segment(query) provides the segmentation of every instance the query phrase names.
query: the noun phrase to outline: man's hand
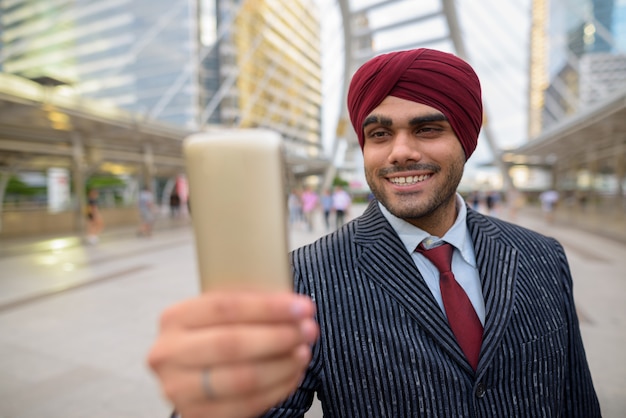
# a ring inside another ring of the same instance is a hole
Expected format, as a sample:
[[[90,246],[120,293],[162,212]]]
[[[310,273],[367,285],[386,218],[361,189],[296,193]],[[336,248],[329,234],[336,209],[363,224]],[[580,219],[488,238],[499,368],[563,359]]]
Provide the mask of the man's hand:
[[[148,363],[158,377],[164,393],[183,418],[213,417],[228,418],[244,418],[257,416],[286,398],[296,389],[303,376],[311,357],[311,346],[319,336],[319,329],[313,318],[315,307],[308,297],[291,293],[207,292],[196,298],[187,300],[168,309],[162,315],[158,337],[148,356]]]

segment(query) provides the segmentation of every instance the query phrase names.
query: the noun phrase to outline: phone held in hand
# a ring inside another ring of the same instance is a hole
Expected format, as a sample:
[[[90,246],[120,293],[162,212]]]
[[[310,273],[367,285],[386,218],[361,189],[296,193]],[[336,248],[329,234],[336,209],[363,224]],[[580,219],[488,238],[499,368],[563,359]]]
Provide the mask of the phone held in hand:
[[[188,178],[190,203],[201,289],[279,291],[292,289],[292,279],[287,257],[288,253],[287,209],[285,180],[286,172],[281,135],[270,130],[254,129],[228,129],[203,132],[191,135],[184,140],[183,149]]]

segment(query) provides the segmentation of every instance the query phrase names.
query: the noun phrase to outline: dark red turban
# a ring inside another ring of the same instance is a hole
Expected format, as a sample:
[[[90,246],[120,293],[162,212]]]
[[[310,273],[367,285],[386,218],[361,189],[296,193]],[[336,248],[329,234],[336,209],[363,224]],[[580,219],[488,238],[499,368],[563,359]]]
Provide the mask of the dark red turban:
[[[389,95],[427,105],[441,111],[447,118],[463,147],[467,159],[475,150],[483,116],[480,83],[478,77],[468,63],[452,54],[430,49],[415,49],[389,53],[377,56],[360,67],[354,75],[350,84],[347,101],[351,122],[357,134],[362,149],[364,145],[362,121]]]

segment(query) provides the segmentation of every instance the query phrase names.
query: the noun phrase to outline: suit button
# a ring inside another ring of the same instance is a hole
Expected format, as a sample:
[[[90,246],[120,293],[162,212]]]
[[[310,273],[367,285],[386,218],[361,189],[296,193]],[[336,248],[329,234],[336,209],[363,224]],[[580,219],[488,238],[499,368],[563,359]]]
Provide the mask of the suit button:
[[[478,398],[482,398],[484,397],[486,392],[486,388],[484,384],[482,383],[478,383],[475,388],[475,396]]]

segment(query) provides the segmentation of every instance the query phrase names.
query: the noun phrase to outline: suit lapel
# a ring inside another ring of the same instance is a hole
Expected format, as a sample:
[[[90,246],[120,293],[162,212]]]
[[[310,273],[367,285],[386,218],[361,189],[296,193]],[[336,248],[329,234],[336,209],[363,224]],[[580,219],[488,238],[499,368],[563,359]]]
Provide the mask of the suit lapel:
[[[468,208],[467,222],[470,235],[473,242],[476,258],[478,272],[482,285],[482,291],[485,303],[486,314],[481,353],[477,373],[486,367],[491,361],[496,352],[495,348],[499,346],[505,330],[510,320],[514,299],[514,291],[519,253],[515,248],[503,242],[499,237],[503,232],[486,217]]]
[[[362,246],[363,250],[356,262],[360,272],[378,285],[404,308],[420,327],[432,336],[433,340],[449,353],[459,364],[471,371],[470,367],[457,343],[444,315],[404,246],[394,230],[381,213],[376,202],[372,202],[359,221],[355,236],[356,243]]]
[[[381,213],[376,202],[372,202],[360,219],[355,234],[355,242],[364,248],[356,263],[361,272],[384,290],[404,308],[420,326],[453,358],[470,372],[472,371],[455,339],[446,319],[408,253],[394,230]],[[514,287],[519,254],[515,248],[506,244],[499,238],[502,231],[484,216],[468,208],[467,222],[468,229],[474,245],[479,276],[481,280],[486,312],[482,348],[477,373],[486,367],[493,357],[510,319],[513,305]]]

